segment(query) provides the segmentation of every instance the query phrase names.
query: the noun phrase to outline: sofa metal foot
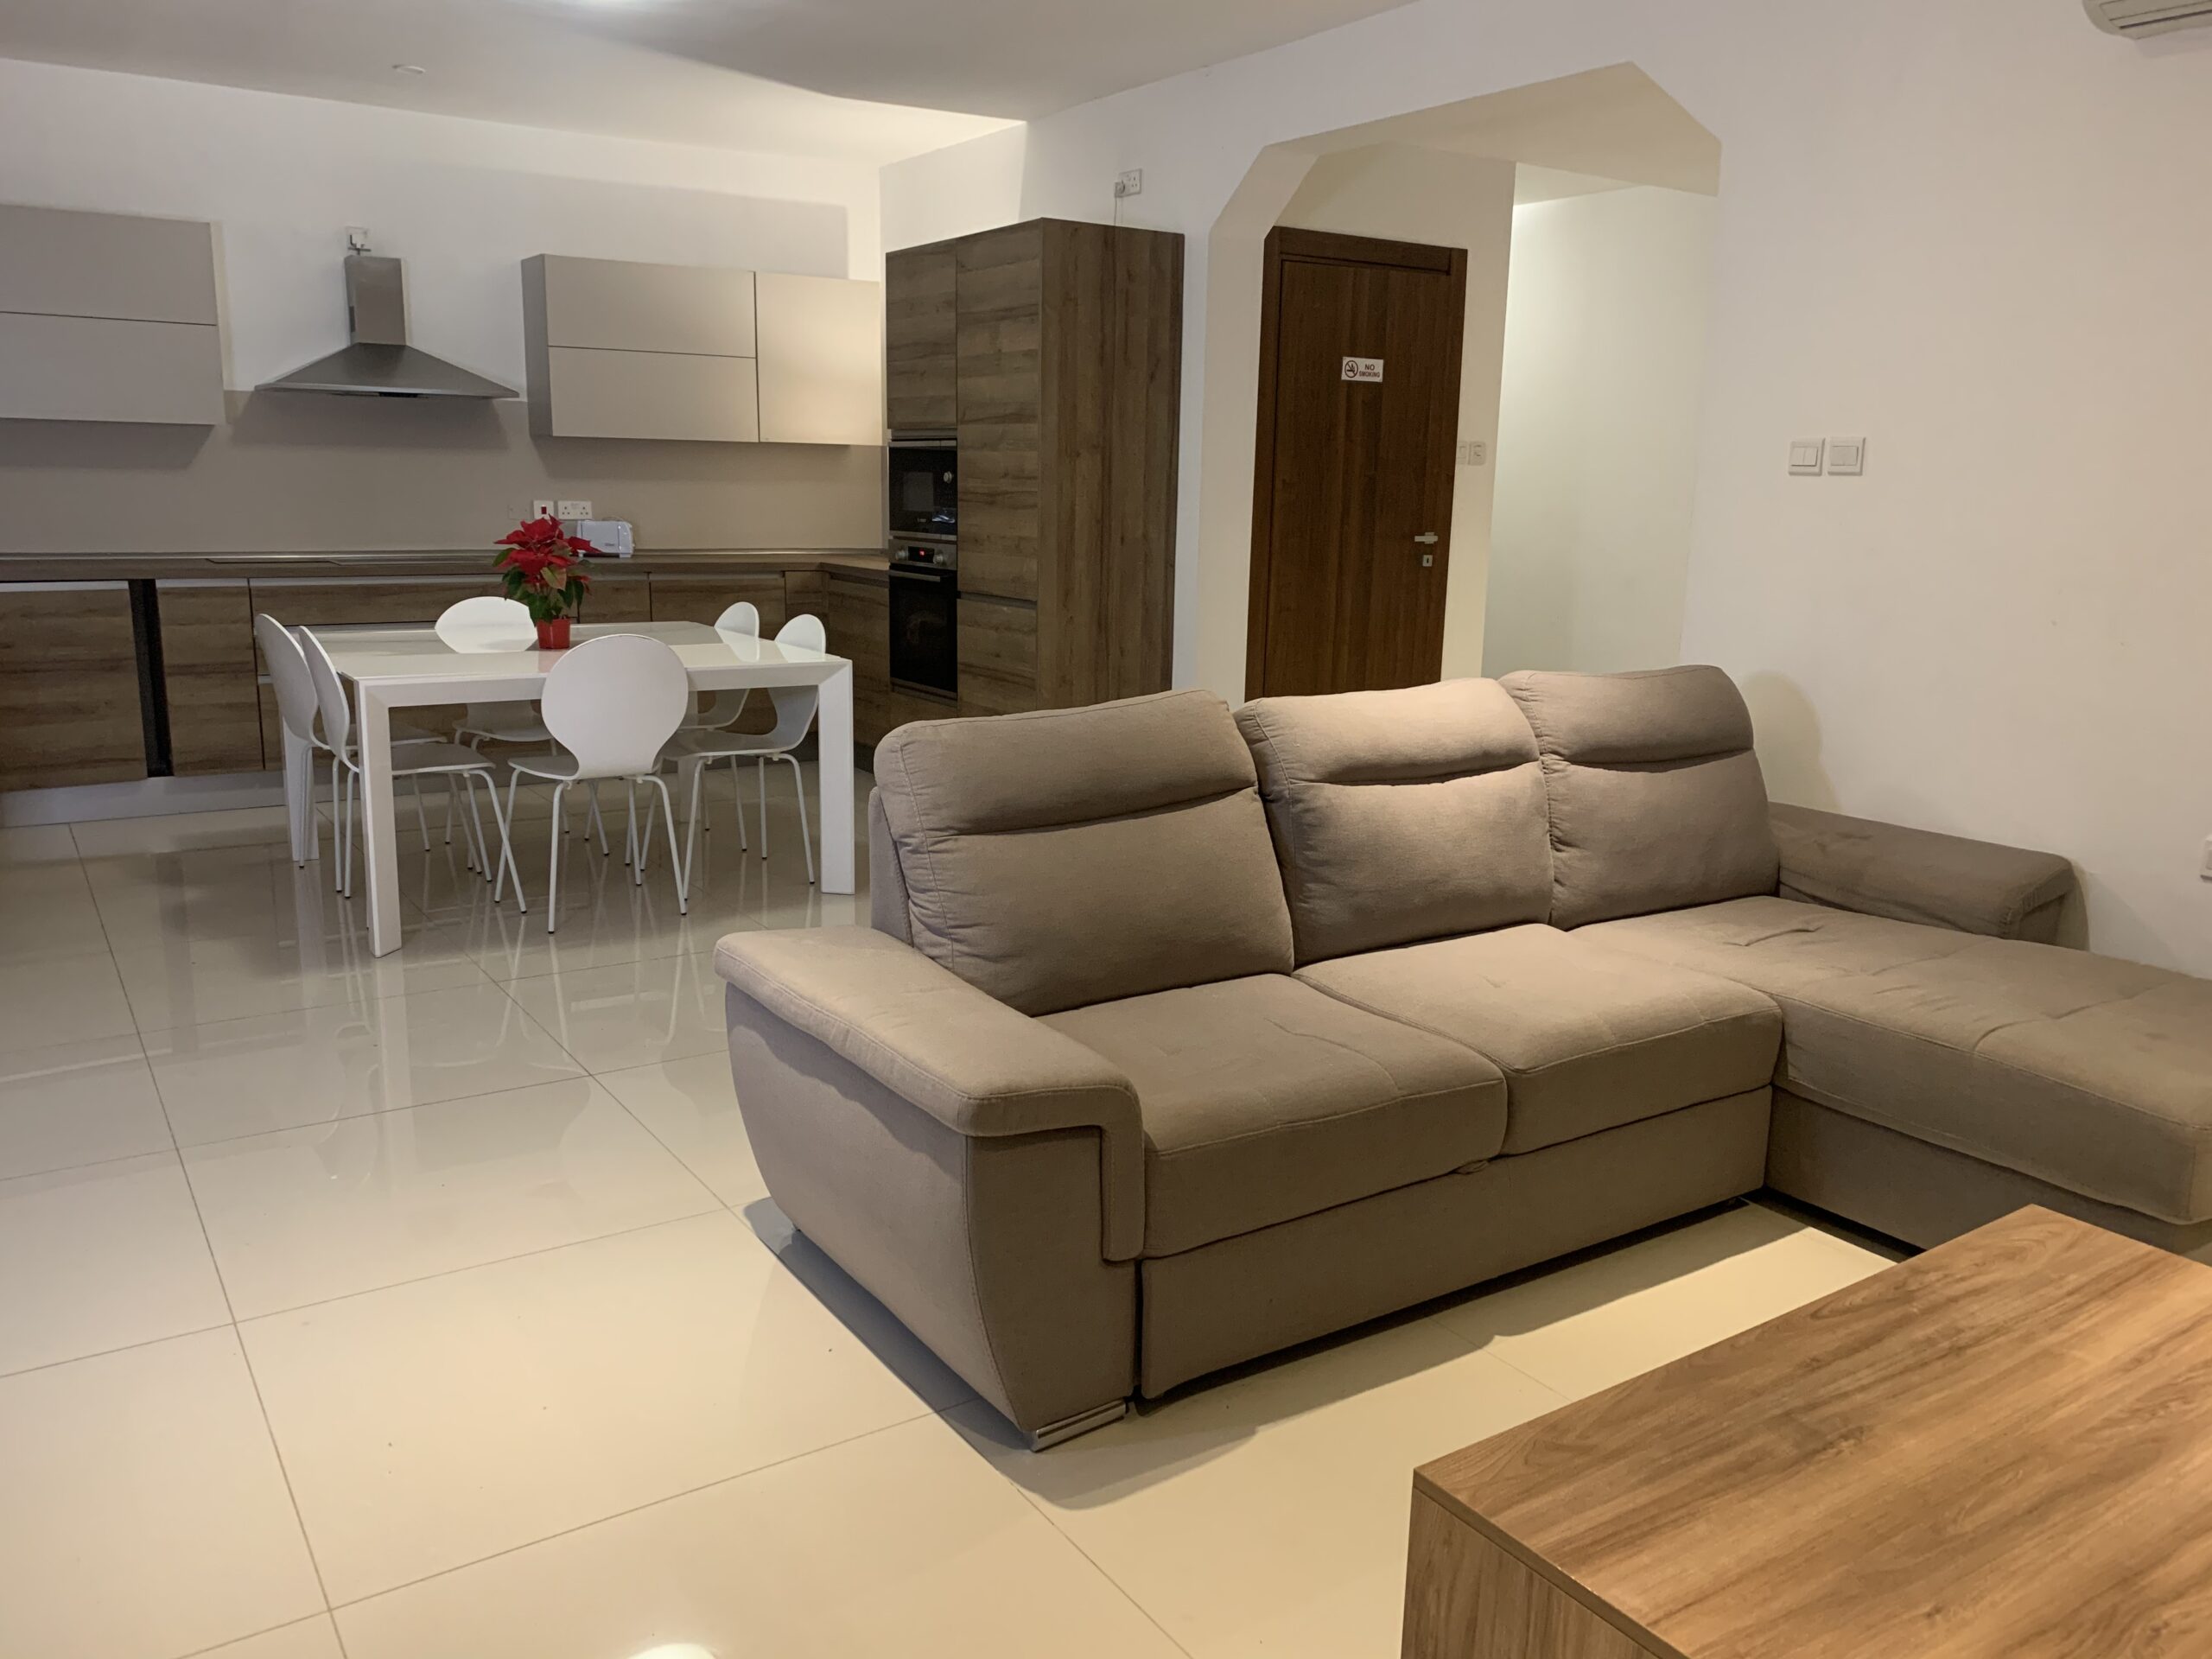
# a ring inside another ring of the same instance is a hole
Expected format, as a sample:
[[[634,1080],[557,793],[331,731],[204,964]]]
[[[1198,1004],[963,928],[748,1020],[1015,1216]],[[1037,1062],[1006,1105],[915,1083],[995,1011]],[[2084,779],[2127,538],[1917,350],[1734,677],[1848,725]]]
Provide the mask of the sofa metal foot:
[[[1027,1434],[1028,1448],[1033,1452],[1041,1451],[1121,1420],[1128,1412],[1128,1402],[1123,1399],[1069,1417]]]

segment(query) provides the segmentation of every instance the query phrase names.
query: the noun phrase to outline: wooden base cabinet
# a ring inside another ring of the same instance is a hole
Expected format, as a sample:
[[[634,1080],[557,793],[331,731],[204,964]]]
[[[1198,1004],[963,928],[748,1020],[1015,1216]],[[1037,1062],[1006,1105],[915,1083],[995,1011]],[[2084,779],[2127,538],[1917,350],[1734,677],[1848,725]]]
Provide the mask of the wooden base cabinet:
[[[0,791],[134,780],[148,776],[144,715],[130,584],[118,581],[0,584]]]
[[[162,677],[167,707],[170,772],[179,776],[257,771],[264,766],[264,739],[260,715],[257,656],[251,630],[252,604],[247,581],[161,581],[156,587]],[[281,735],[267,766],[282,766]]]

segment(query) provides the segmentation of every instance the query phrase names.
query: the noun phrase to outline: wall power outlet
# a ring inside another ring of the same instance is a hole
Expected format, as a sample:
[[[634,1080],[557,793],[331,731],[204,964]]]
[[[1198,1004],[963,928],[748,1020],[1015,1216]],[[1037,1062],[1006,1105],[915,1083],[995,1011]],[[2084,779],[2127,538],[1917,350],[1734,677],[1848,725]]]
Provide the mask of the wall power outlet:
[[[1114,194],[1116,199],[1123,199],[1141,194],[1143,188],[1143,172],[1141,168],[1130,168],[1117,174],[1114,188]]]
[[[557,504],[556,516],[563,520],[588,519],[594,517],[591,502],[587,499],[562,499]]]

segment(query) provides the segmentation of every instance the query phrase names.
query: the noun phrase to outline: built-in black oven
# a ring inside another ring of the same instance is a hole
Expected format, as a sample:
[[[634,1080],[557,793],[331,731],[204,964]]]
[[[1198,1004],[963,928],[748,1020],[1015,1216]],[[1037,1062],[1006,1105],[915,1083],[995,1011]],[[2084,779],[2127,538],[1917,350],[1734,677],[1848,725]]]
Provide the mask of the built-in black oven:
[[[895,686],[950,699],[957,692],[957,551],[951,541],[893,540],[889,571],[889,678]]]
[[[957,458],[954,438],[948,435],[893,435],[888,449],[887,531],[891,537],[954,537],[957,530]]]

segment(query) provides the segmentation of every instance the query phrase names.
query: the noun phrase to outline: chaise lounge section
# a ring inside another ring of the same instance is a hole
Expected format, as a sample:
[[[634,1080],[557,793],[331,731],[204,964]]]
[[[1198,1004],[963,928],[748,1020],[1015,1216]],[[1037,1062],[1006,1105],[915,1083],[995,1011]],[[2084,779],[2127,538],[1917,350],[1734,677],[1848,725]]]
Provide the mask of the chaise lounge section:
[[[1621,676],[1538,675],[1228,707],[1194,690],[1086,709],[905,727],[880,746],[871,815],[873,927],[731,935],[721,944],[738,1101],[770,1192],[785,1213],[1040,1446],[1209,1372],[1768,1185],[1915,1243],[1931,1243],[2025,1202],[2045,1202],[2180,1249],[2212,1243],[2212,983],[2048,944],[2073,882],[2064,861],[1768,804],[1741,696],[1717,669]]]

